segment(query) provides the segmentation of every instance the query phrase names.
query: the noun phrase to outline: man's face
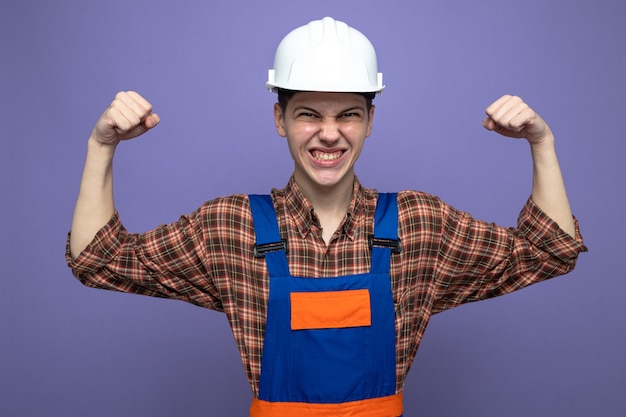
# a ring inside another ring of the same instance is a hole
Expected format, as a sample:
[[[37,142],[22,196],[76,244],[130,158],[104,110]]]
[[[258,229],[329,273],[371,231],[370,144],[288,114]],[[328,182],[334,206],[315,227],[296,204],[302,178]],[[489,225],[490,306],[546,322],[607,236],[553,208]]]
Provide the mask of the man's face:
[[[274,108],[274,114],[277,131],[279,135],[286,138],[295,166],[295,179],[304,192],[327,191],[332,187],[343,186],[352,187],[354,176],[354,166],[359,156],[365,140],[370,135],[374,112],[374,105],[368,110],[365,97],[357,94],[345,93],[298,92],[291,98],[283,112],[277,103]]]

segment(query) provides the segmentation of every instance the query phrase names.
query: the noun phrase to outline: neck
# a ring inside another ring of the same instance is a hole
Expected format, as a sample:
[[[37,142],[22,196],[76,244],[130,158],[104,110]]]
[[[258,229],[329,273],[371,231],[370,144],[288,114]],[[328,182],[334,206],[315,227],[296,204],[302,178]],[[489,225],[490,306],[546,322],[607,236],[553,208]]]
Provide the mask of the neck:
[[[305,181],[300,181],[296,174],[295,179],[304,196],[309,200],[319,219],[323,232],[324,239],[327,244],[331,236],[343,220],[347,212],[352,196],[354,185],[354,174],[345,177],[341,183],[326,187],[315,184],[311,184]]]

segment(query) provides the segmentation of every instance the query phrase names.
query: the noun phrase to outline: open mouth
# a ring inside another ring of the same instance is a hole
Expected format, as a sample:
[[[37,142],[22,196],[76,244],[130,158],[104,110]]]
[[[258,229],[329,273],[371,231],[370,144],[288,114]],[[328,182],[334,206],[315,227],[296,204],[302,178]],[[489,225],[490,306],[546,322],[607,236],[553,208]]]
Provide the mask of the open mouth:
[[[340,159],[343,154],[343,152],[342,151],[330,152],[324,152],[317,150],[311,152],[312,155],[315,160],[322,161],[333,161],[339,159]]]

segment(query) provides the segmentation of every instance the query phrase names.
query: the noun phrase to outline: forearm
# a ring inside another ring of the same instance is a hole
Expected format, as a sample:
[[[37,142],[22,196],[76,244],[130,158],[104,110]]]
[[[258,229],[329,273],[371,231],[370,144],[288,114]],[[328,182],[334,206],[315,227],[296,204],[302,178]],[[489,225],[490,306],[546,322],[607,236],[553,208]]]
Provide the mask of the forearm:
[[[561,227],[565,232],[575,238],[575,226],[561,171],[556,154],[553,137],[551,133],[548,138],[540,143],[530,145],[533,162],[533,179],[532,198],[536,205]]]
[[[115,149],[115,145],[104,145],[90,138],[88,142],[88,149],[72,223],[70,241],[71,257],[76,258],[93,239],[96,234],[110,219],[114,212],[112,164]]]

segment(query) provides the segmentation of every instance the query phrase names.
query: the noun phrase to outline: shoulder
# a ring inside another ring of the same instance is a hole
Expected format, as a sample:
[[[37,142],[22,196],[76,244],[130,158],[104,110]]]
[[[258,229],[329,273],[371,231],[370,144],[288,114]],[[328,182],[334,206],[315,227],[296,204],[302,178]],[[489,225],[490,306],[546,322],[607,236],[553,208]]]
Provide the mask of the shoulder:
[[[217,226],[222,227],[233,227],[238,228],[247,227],[251,222],[250,206],[248,195],[242,194],[233,194],[235,195],[223,196],[209,200],[203,203],[191,216],[209,228]]]
[[[421,191],[407,190],[397,192],[398,198],[398,208],[399,212],[405,211],[409,211],[415,214],[428,215],[433,215],[437,212],[441,212],[446,205],[439,197]]]
[[[438,197],[421,191],[411,190],[403,190],[394,193],[397,195],[397,200],[399,221],[408,220],[416,221],[420,218],[429,217],[440,217],[446,211],[448,206]],[[387,193],[373,188],[360,187],[360,194],[372,215],[379,195],[380,194]]]
[[[215,254],[222,253],[229,253],[234,250],[243,250],[253,245],[255,235],[248,195],[244,194],[236,194],[215,198],[204,202],[190,217],[196,231],[200,232],[207,246],[207,252]]]
[[[447,203],[437,196],[423,192],[410,190],[398,192],[398,209],[400,217],[404,216],[408,221],[415,222],[431,222],[435,225],[450,224],[456,224],[460,223],[469,225],[477,221],[470,213],[456,208]]]

